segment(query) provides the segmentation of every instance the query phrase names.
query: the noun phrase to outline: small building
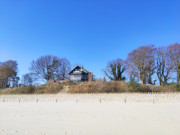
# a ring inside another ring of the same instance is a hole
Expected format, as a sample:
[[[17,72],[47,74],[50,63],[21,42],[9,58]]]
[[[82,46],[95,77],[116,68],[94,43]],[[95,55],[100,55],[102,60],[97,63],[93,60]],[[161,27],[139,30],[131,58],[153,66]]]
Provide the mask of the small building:
[[[70,81],[75,82],[88,81],[92,81],[93,80],[93,76],[91,72],[89,72],[82,67],[78,66],[77,65],[74,69],[69,72],[69,77]]]

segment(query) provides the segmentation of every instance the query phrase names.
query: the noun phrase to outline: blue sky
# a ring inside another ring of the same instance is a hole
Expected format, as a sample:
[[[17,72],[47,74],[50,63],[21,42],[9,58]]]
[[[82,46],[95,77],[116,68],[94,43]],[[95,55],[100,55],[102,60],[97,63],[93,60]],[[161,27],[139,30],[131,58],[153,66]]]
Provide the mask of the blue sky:
[[[32,60],[44,55],[49,54],[55,55],[61,57],[66,57],[71,62],[72,66],[78,64],[83,65],[88,70],[93,72],[97,78],[104,76],[102,70],[106,65],[109,60],[120,58],[125,59],[130,51],[142,45],[154,44],[156,47],[166,45],[180,41],[180,0],[108,0],[0,0],[0,61],[5,61],[10,59],[18,61],[19,74],[20,78],[24,74],[29,72],[29,68]]]

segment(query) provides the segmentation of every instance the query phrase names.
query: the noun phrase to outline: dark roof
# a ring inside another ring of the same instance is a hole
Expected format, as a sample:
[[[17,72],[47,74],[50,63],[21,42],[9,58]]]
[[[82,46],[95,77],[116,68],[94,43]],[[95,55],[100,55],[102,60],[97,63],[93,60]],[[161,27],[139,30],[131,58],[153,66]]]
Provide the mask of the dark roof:
[[[77,65],[74,69],[69,72],[69,74],[72,74],[75,69],[80,68],[81,70],[81,74],[82,72],[86,73],[90,73],[82,67],[78,66]],[[77,74],[78,74],[78,73],[77,72]]]

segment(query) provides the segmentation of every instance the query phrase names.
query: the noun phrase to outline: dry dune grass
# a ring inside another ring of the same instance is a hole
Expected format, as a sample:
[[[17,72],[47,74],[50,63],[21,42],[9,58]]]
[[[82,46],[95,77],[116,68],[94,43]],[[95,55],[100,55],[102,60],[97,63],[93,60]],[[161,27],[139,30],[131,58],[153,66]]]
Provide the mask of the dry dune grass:
[[[175,92],[179,90],[174,87],[164,86],[146,85],[142,85],[130,82],[130,83],[122,81],[114,81],[108,82],[97,81],[93,82],[85,82],[81,83],[78,85],[72,85],[69,90],[70,93],[115,93],[132,92]]]
[[[34,93],[35,87],[33,86],[23,86],[23,87],[9,88],[7,88],[1,91],[1,94],[29,94]]]
[[[105,93],[115,92],[119,92],[121,89],[121,92],[125,92],[129,90],[128,89],[125,83],[126,82],[106,82],[96,81],[94,82],[85,82],[81,83],[78,85],[74,85],[70,87],[69,92],[72,93],[102,93],[107,92]]]
[[[4,90],[1,91],[1,94],[49,94],[53,93],[55,94],[59,92],[63,89],[63,85],[61,85],[57,83],[55,83],[49,82],[48,84],[40,86],[41,87],[27,86],[12,88],[8,88]]]
[[[141,93],[156,92],[161,92],[159,93],[168,92],[176,92],[180,91],[180,86],[178,85],[157,86],[153,85],[145,85],[139,84],[132,82],[119,81],[103,82],[99,80],[92,82],[82,82],[80,83],[66,82],[59,84],[59,82],[49,81],[46,85],[42,85],[39,87],[30,86],[26,86],[14,88],[8,88],[0,91],[0,94],[55,94],[63,92],[70,93],[132,93],[137,92]]]

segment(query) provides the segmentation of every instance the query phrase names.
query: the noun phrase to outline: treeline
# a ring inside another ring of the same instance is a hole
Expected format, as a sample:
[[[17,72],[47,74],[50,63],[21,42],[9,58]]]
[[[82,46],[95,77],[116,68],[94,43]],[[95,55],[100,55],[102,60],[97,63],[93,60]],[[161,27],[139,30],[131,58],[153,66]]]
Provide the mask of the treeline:
[[[166,85],[174,80],[176,83],[180,83],[180,43],[174,43],[174,44],[157,48],[153,45],[142,46],[136,49],[129,53],[126,60],[123,60],[119,58],[115,60],[108,62],[107,67],[103,71],[106,76],[111,80],[116,81],[125,81],[125,80],[136,83],[147,84],[155,84]],[[71,68],[70,61],[65,58],[60,58],[56,56],[46,55],[32,61],[30,68],[29,67],[30,72],[22,76],[21,81],[21,85],[27,85],[31,86],[40,81],[47,82],[51,80],[68,80],[68,74]],[[18,87],[18,81],[21,79],[17,76],[18,74],[18,70],[17,66],[18,66],[17,62],[12,60],[8,60],[8,61],[0,63],[0,88],[14,87]]]
[[[68,78],[68,74],[71,68],[71,65],[69,61],[65,58],[60,58],[56,56],[48,55],[40,57],[36,60],[33,60],[31,64],[30,71],[30,73],[24,75],[22,79],[22,83],[25,85],[32,85],[33,83],[41,78],[41,82],[42,81],[46,83],[51,80],[67,80]]]
[[[16,61],[13,61],[11,60],[1,63],[0,68],[0,88],[14,87],[21,86],[28,86],[37,85],[34,83],[41,81],[44,83],[46,83],[50,80],[64,80],[68,79],[68,74],[70,70],[71,66],[69,61],[65,58],[60,58],[56,56],[47,55],[41,57],[36,60],[33,60],[29,69],[30,71],[30,72],[22,76],[21,82],[18,86],[18,82],[20,79],[20,78],[16,76],[18,75],[17,72],[18,70],[17,65],[18,65]]]
[[[110,61],[107,65],[107,66],[104,70],[105,75],[111,80],[122,80],[129,79],[130,81],[137,82],[141,82],[141,84],[158,84],[155,82],[157,82],[161,85],[166,85],[171,82],[175,80],[175,82],[180,83],[180,44],[178,43],[174,43],[174,44],[167,46],[156,48],[152,45],[142,46],[136,49],[129,53],[126,60],[119,59]],[[125,77],[128,76],[129,78]]]

